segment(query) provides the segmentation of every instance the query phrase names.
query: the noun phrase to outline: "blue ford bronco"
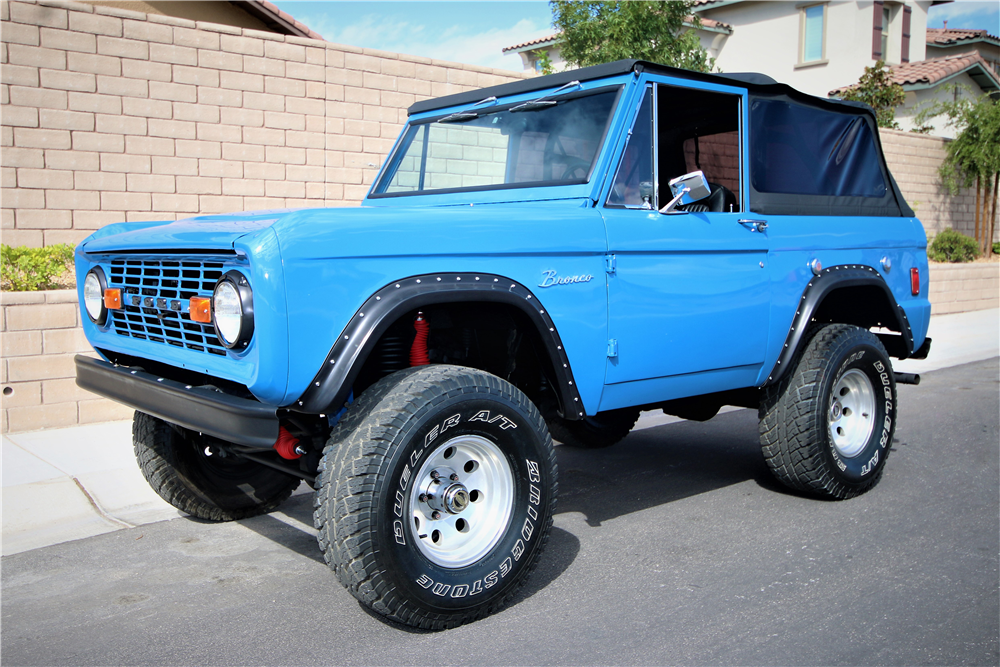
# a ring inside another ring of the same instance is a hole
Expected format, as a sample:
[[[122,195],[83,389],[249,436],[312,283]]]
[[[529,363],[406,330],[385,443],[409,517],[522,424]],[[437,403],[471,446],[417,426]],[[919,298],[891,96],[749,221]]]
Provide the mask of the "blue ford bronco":
[[[759,74],[700,74],[639,61],[622,61],[418,102],[361,207],[263,211],[110,225],[89,236],[75,252],[85,333],[101,358],[76,357],[78,385],[134,407],[134,450],[150,486],[178,509],[207,520],[235,520],[274,510],[303,480],[315,490],[315,523],[326,560],[346,589],[375,612],[411,626],[446,629],[501,609],[533,568],[546,540],[556,500],[557,474],[552,438],[572,447],[606,447],[626,437],[642,409],[703,421],[727,405],[758,409],[763,457],[779,481],[799,492],[841,500],[866,492],[880,480],[892,442],[897,413],[896,383],[919,380],[893,371],[890,358],[924,358],[929,350],[926,236],[886,166],[873,113],[866,106],[808,96]]]

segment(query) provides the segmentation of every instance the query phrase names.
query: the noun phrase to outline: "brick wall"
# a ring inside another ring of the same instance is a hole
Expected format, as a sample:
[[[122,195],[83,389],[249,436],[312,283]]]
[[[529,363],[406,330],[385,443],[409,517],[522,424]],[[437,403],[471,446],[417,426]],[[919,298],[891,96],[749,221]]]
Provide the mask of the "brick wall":
[[[946,155],[947,139],[911,133],[882,129],[879,133],[888,165],[904,196],[923,224],[929,239],[944,229],[950,227],[970,237],[974,236],[975,212],[975,188],[963,189],[955,196],[950,195],[940,182],[938,170]]]
[[[120,404],[83,391],[76,386],[73,358],[78,352],[96,356],[87,342],[80,327],[80,315],[75,292],[67,290],[44,292],[3,293],[0,305],[0,337],[3,361],[0,365],[0,383],[3,387],[3,408],[0,412],[0,430],[4,433],[129,418],[132,412]]]
[[[232,27],[68,2],[3,0],[0,4],[0,154],[2,161],[0,238],[4,244],[38,246],[79,241],[103,225],[124,220],[176,219],[194,214],[269,208],[358,204],[406,119],[406,108],[415,101],[523,78],[528,75]],[[3,388],[0,432],[20,431],[129,417],[129,410],[76,388],[73,354],[91,351],[82,334],[74,291],[0,294],[2,352],[0,379]]]
[[[996,308],[1000,308],[1000,264],[994,263],[943,264],[930,263],[930,290],[929,294],[934,314],[944,314]]]
[[[37,246],[79,241],[100,226],[123,220],[173,219],[194,214],[272,208],[356,204],[363,197],[407,116],[405,110],[414,101],[524,78],[524,74],[345,46],[292,36],[67,2],[18,0],[0,3],[0,56],[2,119],[2,237],[5,244]]]

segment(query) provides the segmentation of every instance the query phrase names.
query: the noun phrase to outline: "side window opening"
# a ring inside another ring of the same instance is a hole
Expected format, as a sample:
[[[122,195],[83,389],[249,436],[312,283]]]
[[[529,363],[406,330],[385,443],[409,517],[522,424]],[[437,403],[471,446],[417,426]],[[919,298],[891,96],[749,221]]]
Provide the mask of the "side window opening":
[[[688,210],[705,210],[713,212],[741,212],[740,163],[740,96],[734,95],[660,85],[657,92],[658,166],[659,191],[662,199],[669,194],[668,182],[672,179],[695,170],[703,171],[713,193],[708,202],[697,202],[688,206]]]

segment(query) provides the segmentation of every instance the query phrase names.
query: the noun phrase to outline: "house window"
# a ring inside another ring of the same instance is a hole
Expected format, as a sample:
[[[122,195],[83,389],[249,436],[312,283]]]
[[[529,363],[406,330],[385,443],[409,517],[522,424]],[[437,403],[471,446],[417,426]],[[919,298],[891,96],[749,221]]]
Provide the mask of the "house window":
[[[825,60],[825,22],[826,4],[820,4],[802,8],[800,19],[800,64],[817,63]]]
[[[881,51],[880,51],[883,60],[888,60],[888,46],[889,34],[890,14],[891,16],[890,8],[883,6],[882,11],[881,38]]]

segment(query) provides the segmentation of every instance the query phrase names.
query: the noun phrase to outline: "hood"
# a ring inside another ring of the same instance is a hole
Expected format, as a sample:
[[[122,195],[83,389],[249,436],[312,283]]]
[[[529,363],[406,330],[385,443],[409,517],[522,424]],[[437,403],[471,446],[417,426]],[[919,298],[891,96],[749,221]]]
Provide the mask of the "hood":
[[[81,246],[84,253],[99,253],[123,250],[173,250],[206,249],[231,250],[239,238],[268,228],[283,218],[296,213],[299,209],[273,209],[238,213],[200,216],[173,221],[123,223],[108,225],[86,239]]]
[[[362,207],[335,207],[316,209],[288,209],[205,216],[172,221],[115,224],[103,228],[84,241],[81,248],[85,254],[123,251],[156,251],[213,250],[228,251],[254,245],[250,237],[271,228],[287,256],[339,257],[419,255],[462,252],[503,253],[588,251],[607,242],[603,234],[581,234],[579,227],[580,209],[590,209],[590,199],[574,199],[482,205]]]

